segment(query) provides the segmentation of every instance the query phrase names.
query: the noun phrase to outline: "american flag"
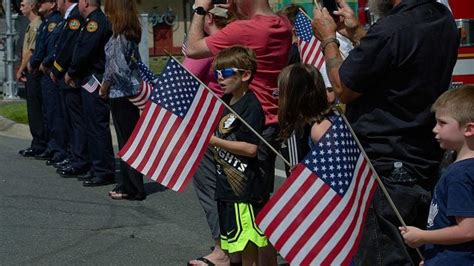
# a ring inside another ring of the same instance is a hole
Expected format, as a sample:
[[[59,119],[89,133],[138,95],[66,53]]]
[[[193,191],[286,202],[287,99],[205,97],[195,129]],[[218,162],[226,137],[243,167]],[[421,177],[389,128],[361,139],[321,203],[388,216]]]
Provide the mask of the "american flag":
[[[81,86],[84,88],[84,89],[90,93],[92,93],[101,85],[100,83],[94,75],[91,75],[91,77],[88,81],[88,82]]]
[[[152,88],[153,88],[152,84],[156,82],[158,78],[142,61],[137,61],[140,76],[142,80],[139,91],[135,96],[129,97],[129,100],[141,110],[143,110],[150,97]]]
[[[167,187],[176,191],[182,191],[187,185],[201,160],[210,138],[221,115],[224,105],[215,97],[196,79],[190,74],[177,62],[171,57],[164,70],[154,85],[152,91],[151,96],[131,136],[125,146],[119,152],[119,156],[126,162],[141,173]]]
[[[319,71],[325,62],[323,54],[321,48],[321,43],[314,35],[312,28],[310,19],[306,16],[303,12],[299,11],[296,16],[295,21],[295,29],[296,35],[298,39],[298,44],[301,60],[301,62],[315,66]]]
[[[264,207],[257,217],[257,223],[283,257],[293,265],[345,265],[349,264],[357,249],[360,239],[367,211],[369,207],[373,193],[377,186],[376,179],[370,167],[370,163],[363,156],[355,140],[343,119],[338,115],[333,115],[332,126],[314,146],[301,163],[297,165],[290,176]]]

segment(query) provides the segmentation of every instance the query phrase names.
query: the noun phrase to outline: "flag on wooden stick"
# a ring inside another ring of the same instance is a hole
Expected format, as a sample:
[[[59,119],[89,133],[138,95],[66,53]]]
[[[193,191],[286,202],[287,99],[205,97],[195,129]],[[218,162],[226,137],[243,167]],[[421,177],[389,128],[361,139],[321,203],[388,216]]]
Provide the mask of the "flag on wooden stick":
[[[167,187],[176,191],[183,191],[194,173],[207,147],[212,134],[223,110],[223,106],[219,99],[211,94],[200,81],[195,78],[177,62],[171,57],[164,70],[153,85],[150,98],[131,136],[125,146],[119,152],[119,156],[126,162],[141,173]]]
[[[332,126],[314,146],[301,163],[297,165],[290,176],[264,207],[257,217],[257,223],[283,257],[293,265],[345,265],[349,264],[357,249],[368,208],[377,185],[376,179],[369,163],[365,158],[350,130],[342,117],[338,115],[331,116]]]
[[[310,20],[303,12],[299,11],[296,16],[295,21],[295,31],[298,41],[298,46],[300,54],[301,62],[303,63],[312,65],[319,69],[325,64],[324,56],[321,49],[321,43],[314,35]]]
[[[88,82],[81,86],[90,93],[92,93],[100,86],[101,86],[100,82],[99,82],[95,76],[96,75],[91,75],[90,80],[89,78]]]

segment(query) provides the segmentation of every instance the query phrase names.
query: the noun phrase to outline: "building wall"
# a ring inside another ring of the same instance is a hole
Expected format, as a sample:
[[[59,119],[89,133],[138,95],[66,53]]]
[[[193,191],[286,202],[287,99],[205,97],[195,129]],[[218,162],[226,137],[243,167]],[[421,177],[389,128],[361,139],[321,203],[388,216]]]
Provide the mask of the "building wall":
[[[189,26],[191,5],[190,3],[195,1],[183,0],[161,0],[157,1],[141,0],[137,0],[138,8],[141,13],[147,13],[149,18],[149,22],[151,21],[154,16],[159,16],[169,10],[176,16],[175,24],[170,27],[172,31],[173,35],[173,47],[181,47],[184,39],[185,34],[188,30],[185,28]],[[154,48],[153,27],[151,23],[148,23],[148,31],[149,35],[148,42],[148,48]]]

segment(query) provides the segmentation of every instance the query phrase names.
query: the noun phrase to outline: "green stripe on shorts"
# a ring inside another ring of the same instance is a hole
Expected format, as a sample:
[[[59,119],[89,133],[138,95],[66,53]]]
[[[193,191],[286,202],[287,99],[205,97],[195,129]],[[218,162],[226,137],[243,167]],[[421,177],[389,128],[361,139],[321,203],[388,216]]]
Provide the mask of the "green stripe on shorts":
[[[257,247],[264,247],[268,245],[268,241],[264,234],[258,227],[255,222],[255,217],[253,208],[250,203],[233,203],[233,212],[235,220],[235,228],[230,230],[229,234],[224,234],[223,235],[221,231],[221,248],[228,251],[230,253],[240,252],[244,250],[246,246],[249,241],[253,242]],[[228,235],[233,236],[228,239]],[[229,207],[228,212],[232,211]]]

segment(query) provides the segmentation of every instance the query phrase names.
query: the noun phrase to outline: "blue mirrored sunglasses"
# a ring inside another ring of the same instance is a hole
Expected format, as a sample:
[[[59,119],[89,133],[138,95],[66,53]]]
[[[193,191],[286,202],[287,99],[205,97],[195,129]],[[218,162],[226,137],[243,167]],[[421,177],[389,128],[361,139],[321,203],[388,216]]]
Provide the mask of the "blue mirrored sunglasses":
[[[221,78],[225,79],[234,75],[238,72],[243,72],[247,70],[230,67],[228,68],[218,69],[214,70],[214,76],[216,80],[220,78]]]

